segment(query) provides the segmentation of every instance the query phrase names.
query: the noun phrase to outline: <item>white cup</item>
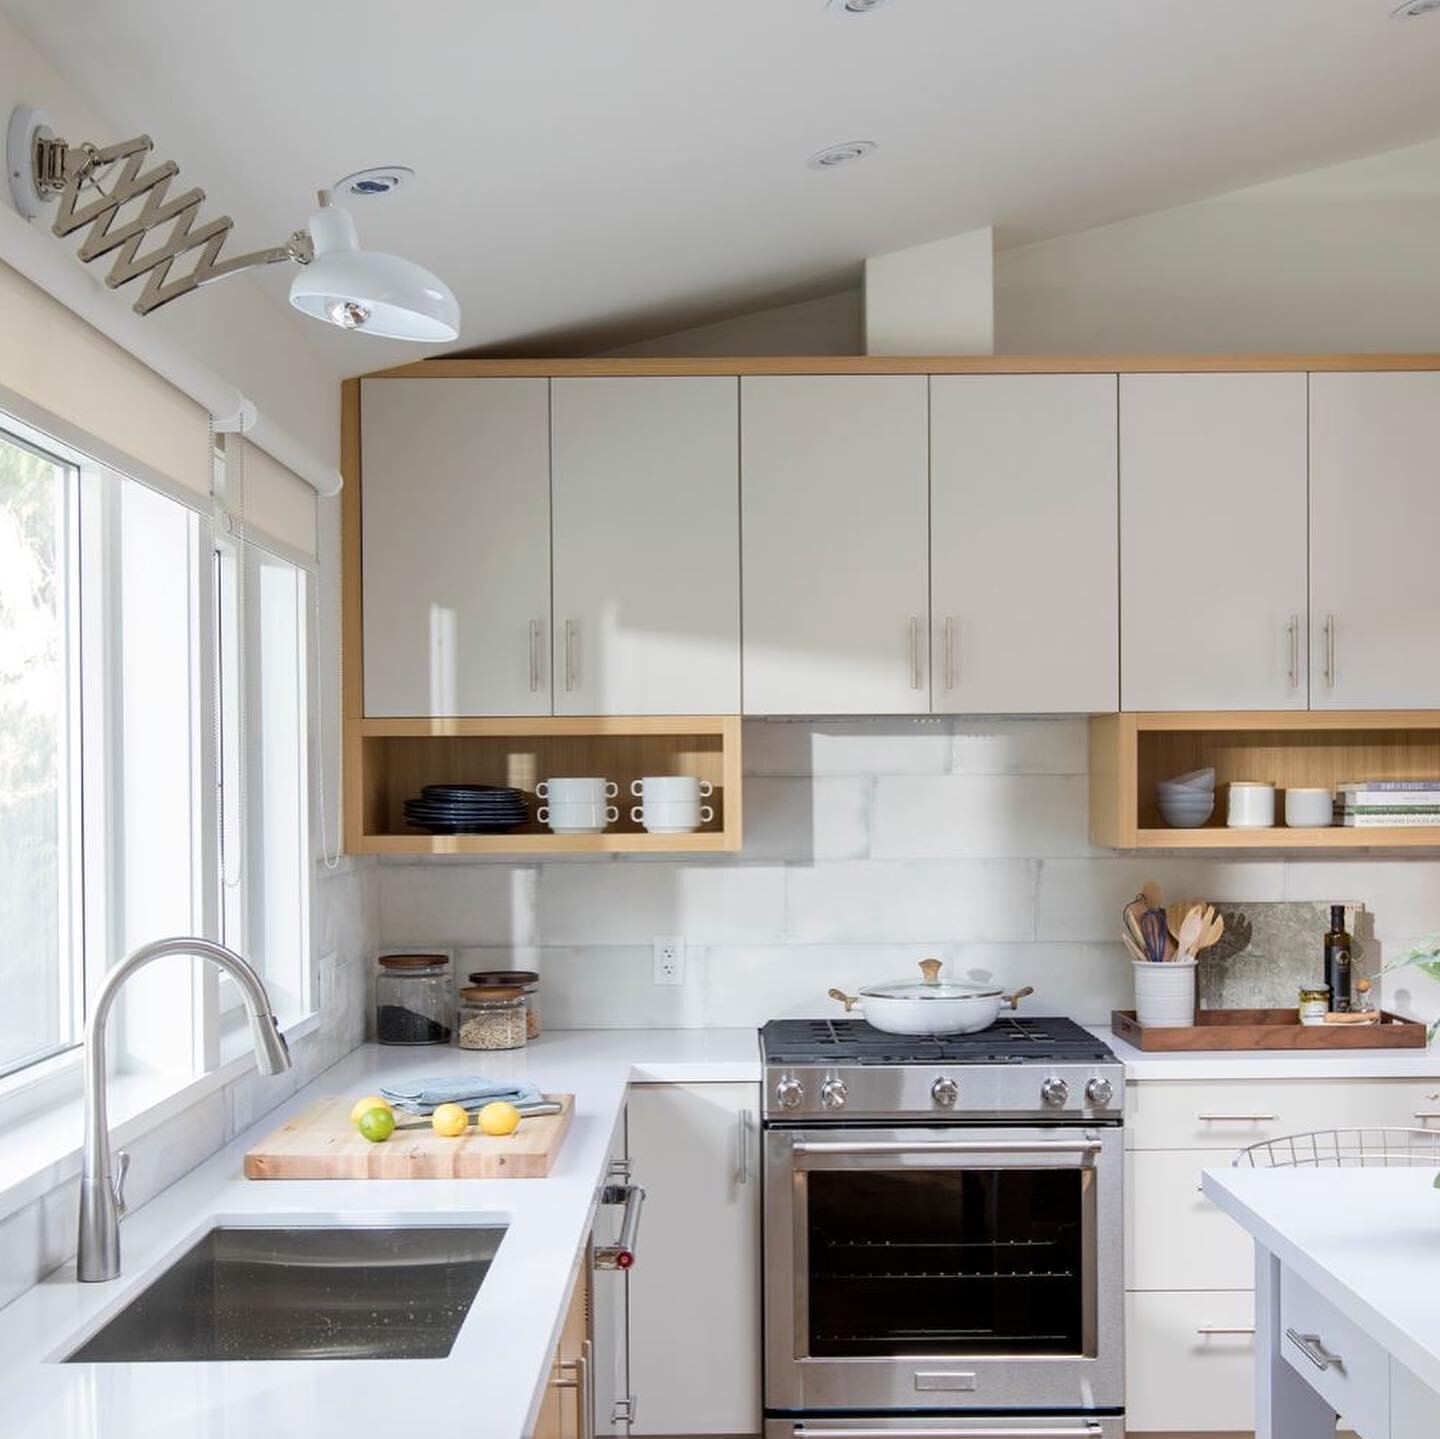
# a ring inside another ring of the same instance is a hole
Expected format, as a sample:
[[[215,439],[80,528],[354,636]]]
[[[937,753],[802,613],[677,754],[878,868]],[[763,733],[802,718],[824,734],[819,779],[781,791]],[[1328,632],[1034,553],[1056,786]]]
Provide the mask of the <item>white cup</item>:
[[[1284,810],[1286,826],[1295,827],[1328,827],[1333,824],[1334,812],[1334,800],[1332,791],[1328,788],[1308,788],[1287,788],[1285,792]]]
[[[616,822],[620,814],[616,806],[596,803],[554,800],[549,806],[540,806],[536,813],[537,822],[548,826],[555,834],[586,834],[603,832],[607,824]]]
[[[1264,828],[1273,827],[1275,822],[1275,785],[1267,783],[1245,782],[1231,782],[1228,787],[1227,826],[1239,828]]]
[[[648,805],[659,803],[688,803],[698,805],[700,799],[709,797],[713,792],[712,784],[692,776],[648,776],[632,781],[630,788],[631,794]]]
[[[702,823],[709,823],[714,817],[713,807],[707,805],[702,806],[697,802],[648,802],[631,808],[631,821],[642,824],[647,831],[653,833],[687,833],[696,831]]]
[[[547,779],[536,785],[535,791],[537,798],[555,803],[586,803],[602,805],[607,800],[618,796],[618,784],[600,777],[565,777]]]

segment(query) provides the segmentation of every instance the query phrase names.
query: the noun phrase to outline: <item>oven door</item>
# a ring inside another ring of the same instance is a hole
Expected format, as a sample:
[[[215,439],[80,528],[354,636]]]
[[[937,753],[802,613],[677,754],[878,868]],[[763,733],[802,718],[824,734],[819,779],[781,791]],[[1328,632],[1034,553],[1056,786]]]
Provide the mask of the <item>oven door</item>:
[[[1122,1132],[1119,1126],[766,1130],[765,1223],[766,1406],[769,1411],[1119,1410],[1123,1408]]]

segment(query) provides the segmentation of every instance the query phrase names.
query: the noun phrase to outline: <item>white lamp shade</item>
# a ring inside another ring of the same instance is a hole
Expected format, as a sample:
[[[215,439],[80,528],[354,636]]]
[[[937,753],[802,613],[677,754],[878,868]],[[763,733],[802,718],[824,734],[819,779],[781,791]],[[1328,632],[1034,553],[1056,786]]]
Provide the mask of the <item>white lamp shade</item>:
[[[448,342],[458,338],[460,311],[453,293],[440,279],[416,263],[383,252],[343,251],[321,256],[299,269],[290,286],[290,304],[308,315],[371,335],[417,341]],[[340,317],[349,315],[353,324]]]
[[[308,222],[315,250],[314,260],[300,268],[289,289],[290,304],[312,317],[356,331],[377,336],[427,342],[449,342],[459,336],[459,303],[443,281],[416,263],[391,254],[360,250],[353,220],[347,211],[329,204],[328,194],[323,194],[321,206]]]

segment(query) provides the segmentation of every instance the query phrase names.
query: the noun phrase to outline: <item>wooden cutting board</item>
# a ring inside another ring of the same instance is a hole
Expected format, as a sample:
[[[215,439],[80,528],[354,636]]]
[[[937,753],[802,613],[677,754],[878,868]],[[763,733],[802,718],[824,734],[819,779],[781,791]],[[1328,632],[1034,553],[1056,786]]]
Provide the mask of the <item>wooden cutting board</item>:
[[[575,1096],[555,1093],[544,1098],[562,1105],[560,1113],[524,1118],[513,1135],[502,1137],[483,1136],[473,1124],[463,1137],[441,1138],[430,1129],[398,1130],[386,1141],[372,1144],[360,1135],[348,1118],[354,1098],[330,1097],[321,1099],[268,1136],[244,1157],[244,1174],[250,1179],[458,1179],[543,1178],[549,1173],[570,1123]],[[396,1113],[402,1124],[414,1117]]]

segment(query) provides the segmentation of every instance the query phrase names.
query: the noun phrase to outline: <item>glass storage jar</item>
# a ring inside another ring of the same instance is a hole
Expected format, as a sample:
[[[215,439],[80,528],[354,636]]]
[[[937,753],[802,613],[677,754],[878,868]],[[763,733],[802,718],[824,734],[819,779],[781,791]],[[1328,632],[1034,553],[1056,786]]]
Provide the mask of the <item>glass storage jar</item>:
[[[455,1020],[454,992],[449,959],[444,953],[381,955],[376,982],[376,1036],[379,1043],[395,1045],[425,1045],[448,1044],[453,1036]]]
[[[458,1041],[460,1048],[475,1050],[505,1050],[524,1047],[527,1037],[527,1013],[523,992],[519,988],[503,986],[472,986],[460,990]]]
[[[513,970],[509,971],[488,971],[472,972],[469,977],[471,985],[481,987],[503,987],[519,989],[522,993],[526,1008],[527,1026],[527,1039],[535,1039],[541,1032],[541,1013],[538,972]]]

